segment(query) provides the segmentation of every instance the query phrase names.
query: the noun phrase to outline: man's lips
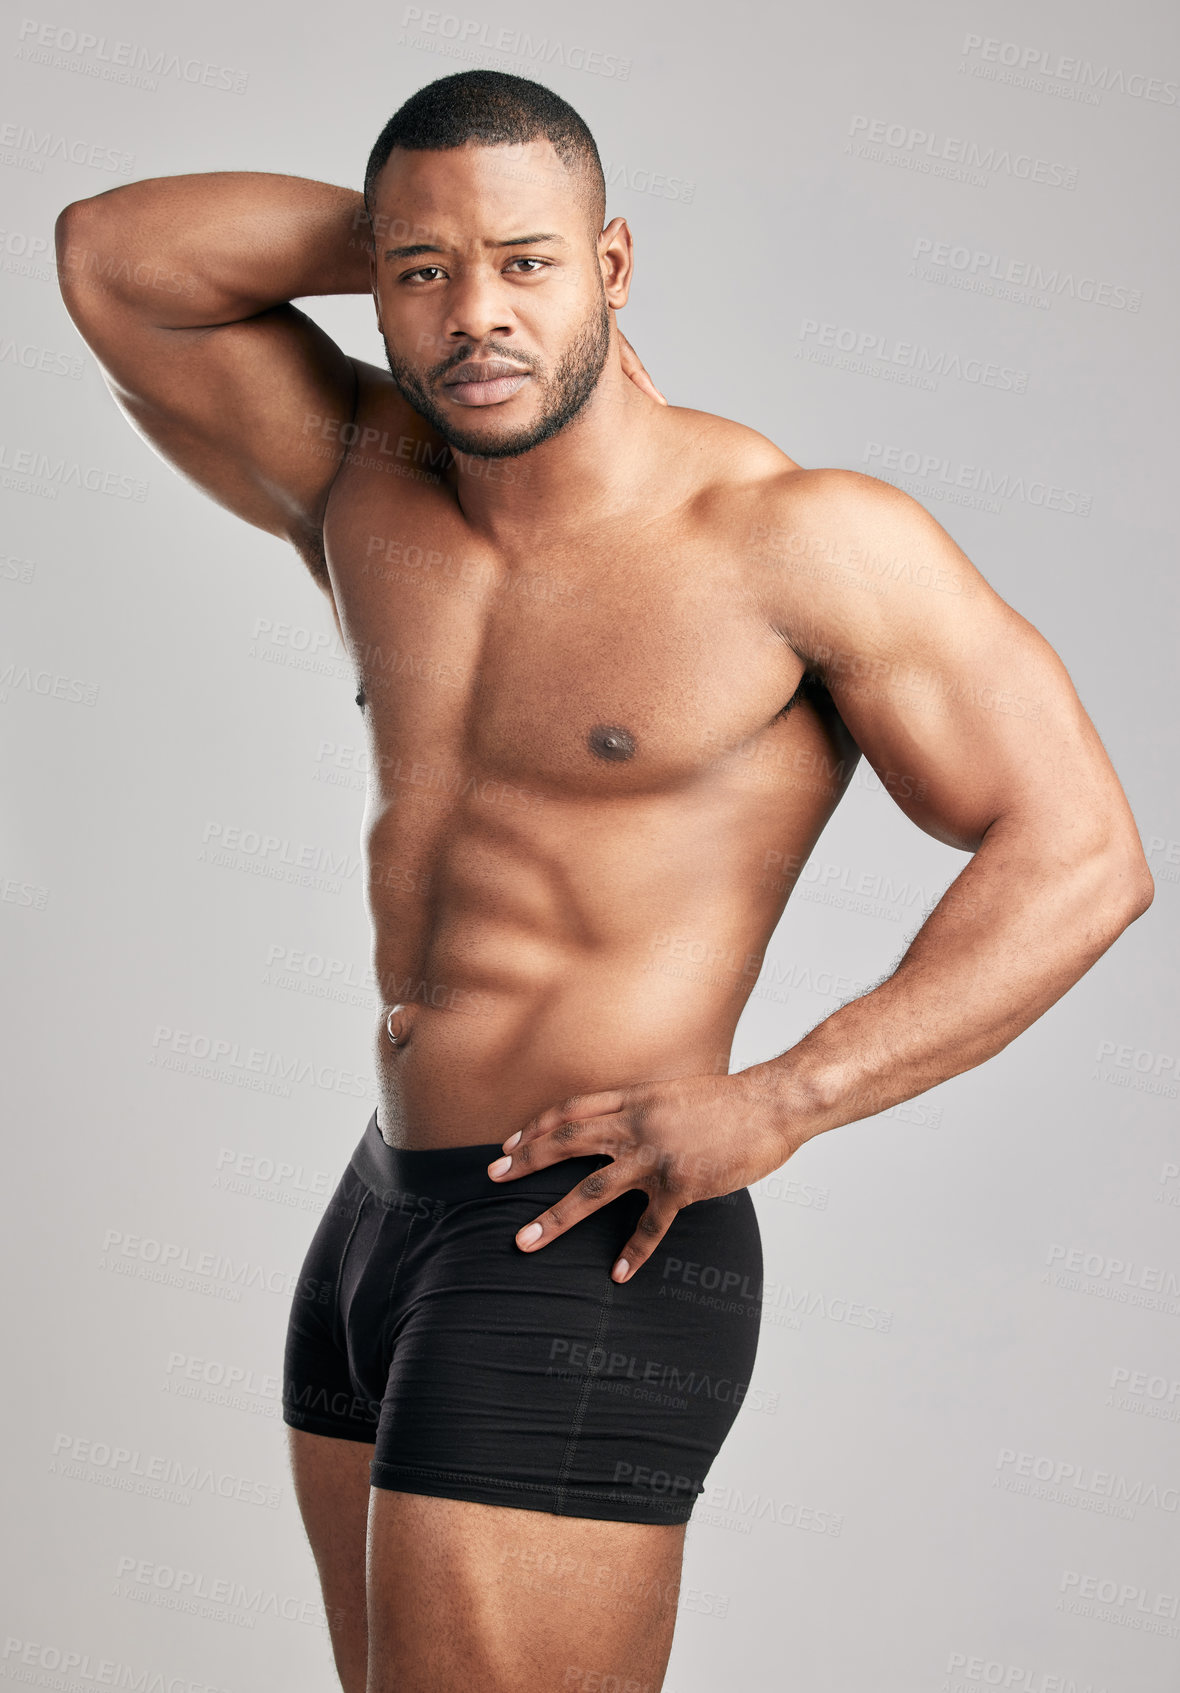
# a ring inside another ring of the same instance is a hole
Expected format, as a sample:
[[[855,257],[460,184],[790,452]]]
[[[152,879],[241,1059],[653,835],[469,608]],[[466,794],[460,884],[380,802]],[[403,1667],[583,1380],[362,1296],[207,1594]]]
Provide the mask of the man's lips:
[[[531,373],[519,366],[505,361],[489,361],[481,363],[466,362],[444,377],[443,386],[449,399],[466,406],[485,406],[502,402],[518,392]]]

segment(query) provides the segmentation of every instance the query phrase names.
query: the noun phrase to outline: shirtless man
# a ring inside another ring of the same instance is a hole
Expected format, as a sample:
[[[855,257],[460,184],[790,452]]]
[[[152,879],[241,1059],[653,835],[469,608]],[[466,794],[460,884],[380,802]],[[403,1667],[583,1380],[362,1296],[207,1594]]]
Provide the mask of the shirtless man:
[[[373,253],[360,194],[282,175],[219,173],[129,184],[67,207],[58,223],[65,302],[132,423],[182,474],[253,525],[290,540],[326,594],[355,665],[372,762],[363,833],[376,974],[378,1105],[313,1242],[291,1318],[285,1396],[297,1495],[317,1562],[345,1693],[513,1693],[596,1686],[656,1693],[668,1662],[686,1521],[754,1363],[762,1264],[748,1189],[815,1135],[901,1102],[992,1057],[1058,999],[1150,903],[1152,884],[1122,789],[1058,658],[1033,628],[994,594],[938,523],[900,490],[852,471],[803,469],[752,429],[662,401],[615,327],[633,276],[631,232],[606,211],[598,153],[579,117],[537,83],[470,71],[435,82],[410,99],[378,138],[365,180]],[[728,1075],[730,1039],[786,900],[862,753],[916,825],[971,856],[890,977],[771,1060]],[[346,356],[291,300],[372,290],[391,374]],[[720,1317],[687,1265],[709,1266],[732,1295]],[[772,374],[777,308],[765,298]],[[724,325],[702,324],[708,346],[724,347]]]

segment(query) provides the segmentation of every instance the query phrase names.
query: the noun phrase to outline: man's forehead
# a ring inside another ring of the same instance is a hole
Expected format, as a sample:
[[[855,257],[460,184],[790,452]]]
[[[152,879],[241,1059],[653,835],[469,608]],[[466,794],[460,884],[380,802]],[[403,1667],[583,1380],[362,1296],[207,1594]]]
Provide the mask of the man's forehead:
[[[375,199],[382,210],[390,198],[404,199],[411,197],[432,209],[444,210],[456,197],[477,193],[492,200],[505,201],[543,196],[564,199],[577,195],[581,182],[580,175],[567,169],[547,137],[527,142],[490,146],[470,142],[459,148],[432,150],[393,149],[379,177]]]
[[[580,176],[568,171],[546,137],[527,142],[492,146],[469,143],[459,148],[440,150],[394,149],[377,182],[373,208],[373,224],[378,243],[395,244],[503,239],[544,230],[571,239],[582,214]]]

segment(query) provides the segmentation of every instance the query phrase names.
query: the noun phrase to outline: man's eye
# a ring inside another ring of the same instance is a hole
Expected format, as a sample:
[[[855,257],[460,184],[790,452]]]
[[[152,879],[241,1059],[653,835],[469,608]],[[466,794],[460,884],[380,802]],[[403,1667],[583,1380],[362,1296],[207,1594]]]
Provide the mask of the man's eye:
[[[535,258],[522,257],[511,261],[511,264],[518,265],[534,265],[539,268],[543,268],[545,261]],[[536,274],[531,271],[524,274]]]
[[[443,274],[440,266],[430,266],[407,274],[404,280],[412,280],[418,277],[426,277],[428,272],[433,272],[439,275]]]

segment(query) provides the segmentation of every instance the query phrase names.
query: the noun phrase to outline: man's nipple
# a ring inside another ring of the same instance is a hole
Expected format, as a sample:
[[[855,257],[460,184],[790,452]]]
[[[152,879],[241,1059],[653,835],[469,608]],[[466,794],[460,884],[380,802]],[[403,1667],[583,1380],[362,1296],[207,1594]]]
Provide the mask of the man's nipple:
[[[618,725],[596,725],[590,730],[587,740],[591,752],[602,759],[610,761],[624,761],[633,758],[636,750],[635,740],[628,730]]]

